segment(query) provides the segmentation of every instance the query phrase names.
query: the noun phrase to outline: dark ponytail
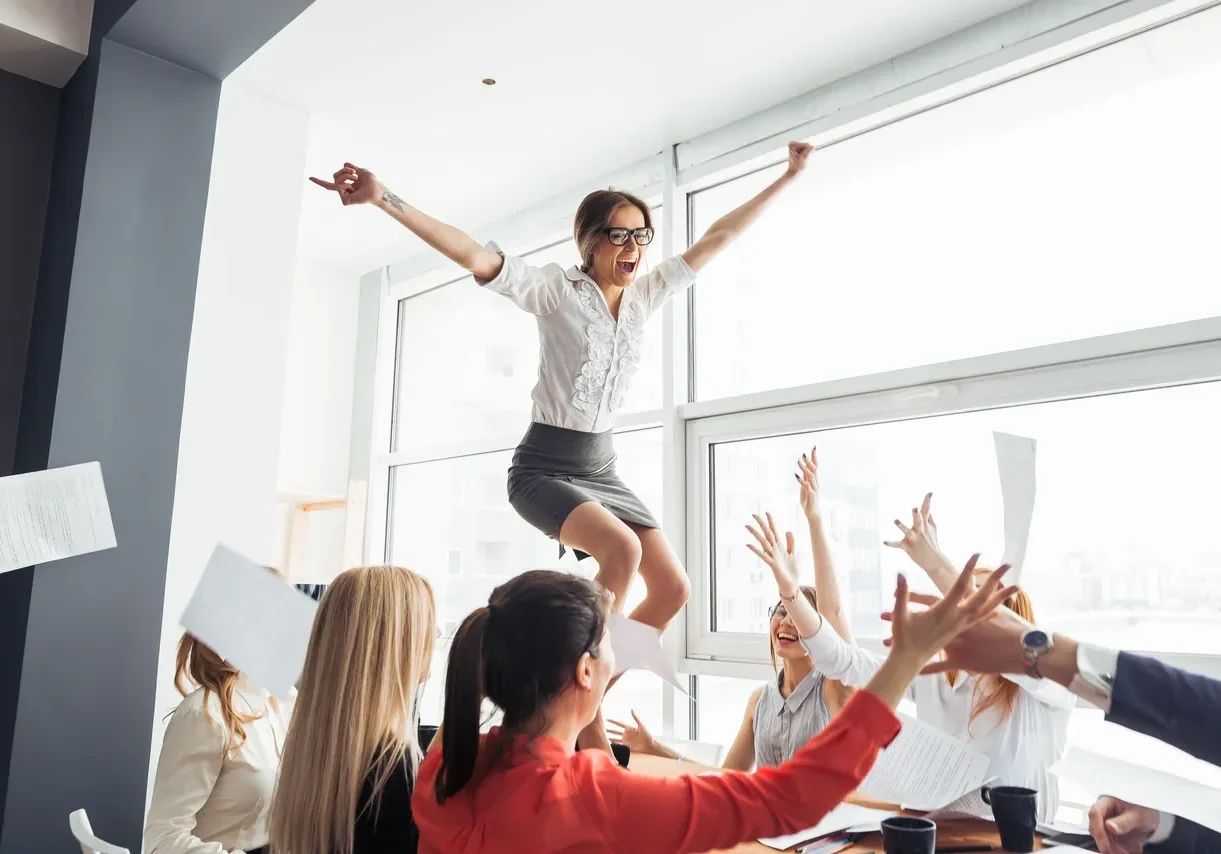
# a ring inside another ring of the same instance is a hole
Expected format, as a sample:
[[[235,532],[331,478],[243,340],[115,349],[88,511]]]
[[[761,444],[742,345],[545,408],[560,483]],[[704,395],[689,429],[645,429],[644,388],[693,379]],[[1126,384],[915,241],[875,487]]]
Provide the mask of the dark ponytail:
[[[597,657],[610,601],[591,581],[561,572],[538,570],[521,574],[493,590],[488,605],[472,612],[457,631],[450,653],[446,681],[442,737],[442,760],[435,784],[439,804],[478,780],[481,706],[485,695],[503,712],[502,736],[535,735],[545,727],[548,706],[570,685],[578,663],[585,654]],[[483,768],[493,765],[507,741],[502,737],[485,759]]]
[[[480,717],[484,693],[483,676],[485,665],[483,649],[489,615],[488,607],[480,607],[467,616],[456,633],[450,650],[446,679],[442,739],[442,764],[435,783],[438,802],[442,803],[469,783],[475,773],[480,741]]]

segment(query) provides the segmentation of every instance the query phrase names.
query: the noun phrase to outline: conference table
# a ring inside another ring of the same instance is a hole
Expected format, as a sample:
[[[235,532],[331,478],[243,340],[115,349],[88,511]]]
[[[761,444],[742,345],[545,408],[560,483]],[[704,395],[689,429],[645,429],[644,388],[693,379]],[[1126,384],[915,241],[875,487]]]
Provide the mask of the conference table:
[[[997,853],[1001,852],[999,836],[993,823],[984,819],[942,819],[937,822],[937,847],[995,846]],[[655,776],[673,776],[704,773],[711,769],[691,762],[633,753],[629,760],[629,768],[635,772]],[[843,850],[842,854],[883,854],[880,833],[864,834],[853,846]],[[774,850],[755,840],[715,854],[777,854]],[[858,799],[852,799],[854,803],[873,808],[899,811],[895,806]],[[1042,847],[1040,841],[1036,839],[1036,850]]]

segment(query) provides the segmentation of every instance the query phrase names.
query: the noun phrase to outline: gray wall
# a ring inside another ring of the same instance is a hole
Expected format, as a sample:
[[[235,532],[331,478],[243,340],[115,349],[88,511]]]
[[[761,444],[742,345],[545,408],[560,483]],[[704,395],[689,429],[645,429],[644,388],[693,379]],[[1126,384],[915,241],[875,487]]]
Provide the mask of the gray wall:
[[[119,545],[115,550],[0,575],[0,854],[76,854],[66,818],[73,809],[85,807],[99,836],[138,852],[140,847],[152,727],[166,566],[186,368],[221,77],[299,14],[312,0],[189,0],[96,0],[91,55],[61,94],[52,174],[14,457],[18,472],[97,459],[102,465]],[[171,62],[184,33],[193,33],[191,70]],[[125,21],[140,50],[103,36]],[[3,701],[15,696],[15,711],[6,722]]]
[[[9,176],[20,176],[20,189],[11,184],[8,192],[0,193],[0,477],[12,473],[17,427],[42,238],[54,153],[56,121],[59,103],[59,90],[0,69],[0,171]]]
[[[0,192],[0,477],[13,473],[15,446],[46,209],[54,156],[56,120],[61,92],[52,87],[0,70],[0,173],[22,176],[21,191]],[[21,649],[24,644],[32,570],[0,575],[0,651]],[[0,655],[0,805],[5,801],[22,658],[18,655]]]

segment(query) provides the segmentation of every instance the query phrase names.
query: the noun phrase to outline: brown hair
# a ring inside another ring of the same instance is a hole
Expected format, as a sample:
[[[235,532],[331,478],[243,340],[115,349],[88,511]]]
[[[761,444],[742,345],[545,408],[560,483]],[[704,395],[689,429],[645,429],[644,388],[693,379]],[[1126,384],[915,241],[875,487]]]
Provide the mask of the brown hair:
[[[839,680],[824,679],[824,694],[830,711],[833,716],[839,712],[851,697],[854,690]],[[815,610],[818,609],[816,589],[802,584],[800,591]],[[769,632],[769,652],[773,669],[779,671],[779,664],[776,654],[774,643]]]
[[[999,675],[986,675],[978,679],[972,693],[972,709],[968,723],[968,729],[978,716],[990,708],[999,708],[1000,722],[1007,720],[1013,714],[1020,689],[1017,684]],[[1015,612],[1030,623],[1035,623],[1033,604],[1024,590],[1020,590],[1004,602],[1004,606]],[[956,683],[960,671],[950,670],[944,673],[951,687]],[[976,576],[986,576],[989,571],[976,568]]]
[[[574,240],[582,260],[582,270],[588,274],[599,241],[603,236],[603,229],[607,228],[615,211],[624,206],[633,206],[640,210],[644,217],[646,227],[653,228],[653,221],[650,207],[640,198],[630,193],[611,188],[592,192],[584,198],[579,206],[574,219]]]
[[[548,706],[570,686],[576,666],[585,654],[597,657],[606,626],[608,601],[593,582],[564,572],[539,570],[524,572],[494,589],[486,606],[477,608],[465,619],[455,635],[448,662],[443,720],[441,767],[434,784],[438,804],[480,781],[480,774],[496,763],[510,736],[537,734]],[[480,715],[485,696],[504,713],[500,737],[484,757],[480,757]]]
[[[279,854],[349,854],[354,848],[354,825],[362,810],[377,811],[386,782],[408,763],[413,773],[418,764],[416,692],[428,672],[436,634],[434,593],[426,578],[397,565],[351,568],[339,574],[324,592],[314,620],[292,722],[288,732],[271,810],[269,847]],[[371,784],[367,802],[360,802],[366,781]]]
[[[247,740],[245,725],[261,718],[261,714],[256,715],[242,714],[235,709],[233,697],[236,684],[240,676],[240,672],[228,664],[213,650],[201,641],[188,633],[183,635],[178,644],[174,682],[175,688],[184,697],[194,690],[188,679],[204,691],[203,703],[206,709],[210,695],[215,694],[218,699],[226,737],[224,750],[226,754],[240,747]]]

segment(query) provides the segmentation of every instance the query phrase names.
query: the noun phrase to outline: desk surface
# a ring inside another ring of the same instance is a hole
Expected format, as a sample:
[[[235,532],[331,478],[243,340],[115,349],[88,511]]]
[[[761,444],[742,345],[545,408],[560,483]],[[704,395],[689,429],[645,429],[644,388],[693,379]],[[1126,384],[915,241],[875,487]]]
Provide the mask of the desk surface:
[[[999,846],[999,838],[994,823],[983,819],[939,820],[937,830],[937,845],[954,846],[971,844]],[[630,769],[641,773],[659,776],[675,776],[683,774],[707,772],[709,768],[690,762],[672,760],[633,753],[630,759]],[[880,832],[864,835],[852,848],[845,849],[844,854],[882,854]],[[775,854],[774,850],[756,842],[748,842],[729,850],[726,854]],[[886,805],[863,802],[864,805],[887,809]],[[1036,849],[1042,847],[1036,840]]]

